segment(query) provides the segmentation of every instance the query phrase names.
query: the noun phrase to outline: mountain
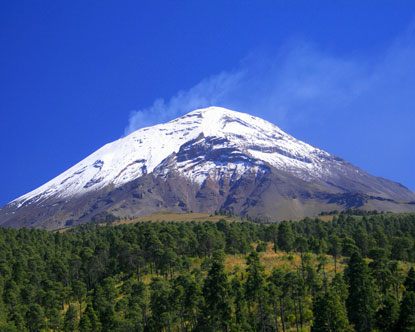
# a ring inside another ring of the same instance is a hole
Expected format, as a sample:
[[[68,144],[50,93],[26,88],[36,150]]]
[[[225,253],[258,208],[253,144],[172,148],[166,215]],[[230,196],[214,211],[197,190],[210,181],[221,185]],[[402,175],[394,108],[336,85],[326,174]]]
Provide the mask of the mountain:
[[[74,166],[40,187],[20,197],[0,209],[0,226],[35,227],[54,229],[89,221],[110,220],[116,217],[137,217],[163,210],[178,212],[213,212],[220,209],[230,210],[241,216],[251,216],[269,220],[292,219],[336,209],[356,208],[384,210],[397,212],[415,211],[415,195],[402,185],[367,173],[344,160],[292,137],[273,124],[257,117],[217,107],[210,107],[191,112],[170,122],[137,130],[129,135],[104,146]]]

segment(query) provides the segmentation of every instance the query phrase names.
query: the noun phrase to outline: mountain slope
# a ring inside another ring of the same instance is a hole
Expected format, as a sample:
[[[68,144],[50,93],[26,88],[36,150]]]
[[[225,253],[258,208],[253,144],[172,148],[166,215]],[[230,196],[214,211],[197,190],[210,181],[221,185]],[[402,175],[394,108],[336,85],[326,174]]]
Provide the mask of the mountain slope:
[[[401,185],[369,174],[341,159],[290,136],[274,125],[264,120],[250,115],[216,107],[197,110],[167,123],[141,129],[123,138],[108,144],[44,185],[8,204],[0,210],[0,225],[18,227],[23,226],[42,227],[50,229],[62,227],[66,224],[84,222],[109,216],[137,217],[160,210],[210,212],[223,208],[233,210],[236,214],[257,216],[269,219],[296,218],[330,209],[353,207],[400,211],[415,211],[414,194]]]

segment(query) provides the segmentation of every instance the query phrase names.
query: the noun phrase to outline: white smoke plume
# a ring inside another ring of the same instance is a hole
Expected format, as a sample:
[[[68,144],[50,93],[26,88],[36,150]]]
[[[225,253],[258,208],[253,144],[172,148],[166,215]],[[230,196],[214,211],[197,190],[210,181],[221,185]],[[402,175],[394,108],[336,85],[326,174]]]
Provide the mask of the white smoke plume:
[[[284,127],[288,126],[293,122],[301,121],[317,112],[327,111],[348,103],[360,93],[368,83],[368,68],[350,59],[343,59],[325,54],[319,51],[312,45],[303,42],[293,45],[284,46],[276,56],[252,55],[245,58],[237,68],[231,71],[218,74],[205,79],[187,91],[180,91],[168,100],[158,99],[149,107],[132,112],[125,133],[126,134],[143,127],[170,120],[195,109],[215,105],[229,108],[263,117]]]

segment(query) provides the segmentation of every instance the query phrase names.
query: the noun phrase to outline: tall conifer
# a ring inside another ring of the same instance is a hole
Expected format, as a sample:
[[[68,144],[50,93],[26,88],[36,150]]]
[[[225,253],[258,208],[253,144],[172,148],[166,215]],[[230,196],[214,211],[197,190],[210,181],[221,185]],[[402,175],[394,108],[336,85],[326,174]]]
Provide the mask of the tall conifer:
[[[346,282],[348,285],[349,294],[346,303],[349,320],[354,326],[357,332],[369,332],[373,330],[374,326],[374,320],[376,309],[376,302],[374,285],[369,272],[368,266],[359,253],[355,252],[352,256],[345,272]]]

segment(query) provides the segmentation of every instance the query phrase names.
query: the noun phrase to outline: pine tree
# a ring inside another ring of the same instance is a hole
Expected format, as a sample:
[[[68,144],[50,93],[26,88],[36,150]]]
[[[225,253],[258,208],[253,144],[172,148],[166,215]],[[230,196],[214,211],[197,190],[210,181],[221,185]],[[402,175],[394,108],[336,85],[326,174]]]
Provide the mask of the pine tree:
[[[77,328],[77,313],[76,309],[73,305],[69,305],[69,306],[65,314],[64,323],[64,331],[67,332],[72,332],[76,330]]]
[[[30,305],[30,306],[26,316],[27,325],[28,325],[30,331],[41,331],[45,326],[45,322],[44,311],[42,307],[40,305],[36,304],[35,304]]]
[[[21,332],[21,330],[19,330],[11,323],[6,322],[4,321],[0,321],[0,331],[5,332]]]
[[[227,276],[224,270],[223,259],[223,253],[219,252],[215,252],[208,274],[204,282],[203,291],[204,304],[202,310],[197,329],[199,331],[228,331],[231,323],[231,308],[230,287]]]
[[[48,316],[48,327],[52,329],[54,331],[58,331],[61,329],[63,322],[63,317],[60,311],[56,308],[53,308],[49,311]]]
[[[85,311],[81,316],[79,324],[79,329],[84,332],[90,332],[92,329],[92,325],[90,321],[89,316],[88,316]]]
[[[305,279],[305,272],[304,255],[306,251],[307,253],[308,247],[307,239],[303,236],[298,236],[295,241],[295,246],[297,251],[300,252],[301,263],[301,267],[302,275],[303,279]]]
[[[247,279],[245,283],[245,296],[248,301],[250,314],[255,307],[257,312],[255,319],[251,319],[251,326],[258,326],[258,330],[265,331],[266,327],[265,321],[266,319],[266,302],[267,298],[265,290],[266,285],[265,280],[264,266],[260,262],[258,253],[253,250],[247,259]]]
[[[298,332],[300,328],[303,329],[304,317],[304,306],[305,288],[304,281],[299,273],[292,271],[288,271],[284,277],[284,284],[283,286],[287,291],[290,295],[292,302],[292,306],[294,317],[294,322],[296,326]]]
[[[101,324],[99,321],[98,317],[95,312],[94,308],[93,310],[92,304],[89,303],[86,308],[84,312],[82,314],[79,324],[79,330],[83,332],[97,332],[101,331]]]
[[[404,284],[406,291],[410,291],[415,292],[415,271],[413,267],[411,267],[405,280]]]
[[[158,331],[160,331],[166,328],[166,329],[170,330],[172,324],[174,320],[174,307],[172,299],[172,290],[169,283],[165,280],[158,278],[154,278],[150,285],[151,292],[150,305],[152,313],[152,326]]]
[[[339,297],[342,303],[345,304],[348,296],[348,289],[344,279],[342,275],[338,274],[336,274],[332,280],[331,285],[330,283],[331,289],[332,291],[336,293]]]
[[[116,314],[113,305],[108,303],[101,310],[99,320],[101,322],[103,331],[114,331],[117,324]]]
[[[281,250],[288,252],[292,250],[293,249],[294,241],[294,237],[291,226],[288,222],[284,221],[282,222],[281,222],[278,228],[277,239],[278,248]]]
[[[345,272],[346,283],[348,284],[348,288],[349,294],[346,303],[349,321],[353,324],[357,332],[370,332],[374,327],[374,320],[376,308],[375,292],[374,289],[373,282],[370,276],[369,270],[367,265],[360,255],[361,254],[355,252],[352,256]]]
[[[131,291],[129,297],[129,304],[127,308],[126,316],[131,322],[134,327],[135,325],[135,330],[141,331],[147,323],[148,292],[146,286],[143,282],[139,281],[140,282],[132,284]]]
[[[399,307],[395,298],[389,294],[385,298],[380,308],[376,313],[376,325],[380,331],[387,332],[393,331],[399,316]]]
[[[411,291],[406,291],[403,297],[400,308],[399,320],[397,326],[397,332],[415,332],[415,292]]]
[[[271,303],[275,317],[275,325],[277,330],[279,325],[281,325],[282,331],[285,332],[286,330],[286,312],[288,297],[288,288],[284,287],[286,271],[280,267],[272,269],[272,275],[268,277],[269,282],[268,287],[270,295],[269,299]],[[281,324],[278,324],[278,315],[280,318]]]
[[[334,271],[336,275],[337,273],[337,258],[340,256],[342,248],[341,247],[341,241],[339,237],[335,235],[331,235],[329,239],[329,254],[333,256],[334,260],[334,266],[335,270]]]
[[[195,279],[194,277],[189,274],[183,274],[175,278],[173,282],[173,289],[172,298],[175,304],[173,304],[178,312],[182,329],[185,330],[185,326],[191,326],[195,325],[196,321],[195,311],[198,309],[201,296],[201,291],[199,283]]]
[[[399,315],[399,319],[397,325],[397,332],[411,332],[415,331],[415,272],[412,266],[404,282],[405,289],[406,289],[401,302]]]
[[[350,331],[349,324],[347,317],[347,313],[345,307],[341,301],[340,297],[333,291],[329,291],[328,293],[322,293],[318,295],[313,304],[313,313],[314,317],[313,324],[311,328],[311,332],[341,332]]]
[[[77,299],[79,306],[79,316],[81,316],[82,308],[82,302],[87,293],[87,291],[85,283],[79,280],[74,280],[72,283],[73,296]]]
[[[246,301],[245,297],[245,293],[243,285],[239,278],[236,275],[231,282],[231,288],[233,299],[234,306],[235,310],[235,329],[238,331],[246,331],[250,330],[248,322],[248,310]]]
[[[374,248],[369,251],[369,256],[373,261],[369,263],[369,267],[378,287],[379,291],[384,295],[386,295],[388,290],[392,284],[392,275],[387,263],[388,263],[387,254],[386,250],[382,248]]]

